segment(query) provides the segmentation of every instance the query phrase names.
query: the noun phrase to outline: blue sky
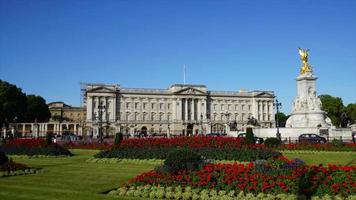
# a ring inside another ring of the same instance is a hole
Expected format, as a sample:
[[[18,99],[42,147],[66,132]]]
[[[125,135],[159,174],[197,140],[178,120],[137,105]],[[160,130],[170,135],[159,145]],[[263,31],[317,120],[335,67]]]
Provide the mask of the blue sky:
[[[62,101],[74,105],[80,105],[80,82],[118,83],[123,87],[168,88],[171,84],[183,82],[183,64],[187,65],[187,83],[207,85],[209,90],[273,90],[283,105],[282,111],[290,114],[292,101],[296,94],[296,84],[295,79],[299,72],[300,62],[297,47],[310,48],[310,62],[318,79],[317,86],[318,94],[328,94],[341,97],[346,104],[356,101],[356,0],[328,0],[265,1],[261,0],[225,1],[212,0],[200,1],[117,0],[113,1],[38,1],[0,0],[0,79],[16,84],[26,92],[43,96],[48,101]]]

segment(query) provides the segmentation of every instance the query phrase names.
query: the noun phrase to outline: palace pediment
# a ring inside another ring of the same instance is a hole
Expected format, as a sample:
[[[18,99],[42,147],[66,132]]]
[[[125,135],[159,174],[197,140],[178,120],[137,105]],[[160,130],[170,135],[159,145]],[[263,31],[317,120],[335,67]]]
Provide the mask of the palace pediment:
[[[192,87],[189,87],[182,89],[175,92],[173,93],[176,95],[205,95],[205,92],[202,91],[198,89]]]
[[[87,93],[114,93],[117,91],[114,89],[103,86],[99,86],[99,87],[92,88],[88,90],[87,89]]]
[[[264,98],[262,97],[269,98],[273,98],[274,96],[274,94],[273,93],[265,92],[259,92],[259,93],[255,95],[255,97]]]

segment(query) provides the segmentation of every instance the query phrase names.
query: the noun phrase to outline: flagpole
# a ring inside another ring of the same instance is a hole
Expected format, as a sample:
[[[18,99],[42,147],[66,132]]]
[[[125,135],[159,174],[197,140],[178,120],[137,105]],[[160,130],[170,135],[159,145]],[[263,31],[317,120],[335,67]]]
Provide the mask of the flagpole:
[[[186,66],[184,63],[183,68],[183,83],[186,84]]]

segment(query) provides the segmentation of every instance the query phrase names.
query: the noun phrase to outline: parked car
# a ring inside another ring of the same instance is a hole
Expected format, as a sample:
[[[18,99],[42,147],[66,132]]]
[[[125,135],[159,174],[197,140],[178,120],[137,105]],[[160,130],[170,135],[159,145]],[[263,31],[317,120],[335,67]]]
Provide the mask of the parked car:
[[[260,137],[258,137],[254,135],[254,139],[256,144],[263,144],[264,143],[264,139]],[[246,138],[246,134],[244,131],[243,133],[239,133],[237,137]]]
[[[299,141],[299,143],[326,143],[326,138],[320,136],[316,134],[310,133],[304,133],[306,134],[301,134],[298,139]]]
[[[228,134],[224,133],[209,133],[205,135],[207,136],[214,137],[225,136]]]

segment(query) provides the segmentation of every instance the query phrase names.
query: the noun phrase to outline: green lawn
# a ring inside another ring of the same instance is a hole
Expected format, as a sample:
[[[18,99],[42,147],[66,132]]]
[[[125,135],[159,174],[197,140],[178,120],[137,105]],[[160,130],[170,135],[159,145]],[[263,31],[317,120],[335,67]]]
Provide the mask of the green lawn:
[[[12,199],[27,199],[25,200],[34,199],[40,200],[55,199],[112,199],[119,199],[101,193],[118,187],[129,179],[143,172],[153,169],[155,165],[149,164],[139,164],[135,165],[129,164],[112,164],[85,162],[87,159],[92,157],[97,151],[93,150],[71,150],[76,156],[65,158],[35,158],[13,157],[16,161],[27,164],[30,166],[43,168],[45,172],[41,174],[36,174],[20,176],[0,178],[0,200]],[[356,164],[356,153],[342,152],[296,152],[286,151],[282,153],[290,158],[300,158],[306,161],[307,164],[331,163],[338,164]]]
[[[290,159],[297,158],[299,158],[305,161],[305,163],[309,165],[314,164],[321,164],[326,165],[329,163],[333,164],[350,165],[356,165],[356,152],[332,152],[324,151],[320,152],[306,151],[282,151],[282,154]]]
[[[45,173],[11,177],[0,178],[0,200],[27,199],[41,199],[45,200],[50,199],[83,199],[87,200],[92,199],[117,199],[101,193],[111,189],[118,188],[120,184],[135,176],[140,173],[153,169],[155,165],[142,165],[108,164],[84,162],[98,151],[91,150],[72,150],[75,156],[68,158],[15,158],[16,161],[27,164],[33,167],[39,167],[45,169]]]

